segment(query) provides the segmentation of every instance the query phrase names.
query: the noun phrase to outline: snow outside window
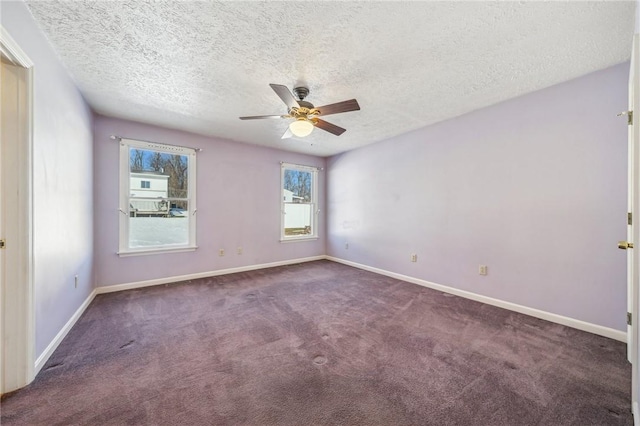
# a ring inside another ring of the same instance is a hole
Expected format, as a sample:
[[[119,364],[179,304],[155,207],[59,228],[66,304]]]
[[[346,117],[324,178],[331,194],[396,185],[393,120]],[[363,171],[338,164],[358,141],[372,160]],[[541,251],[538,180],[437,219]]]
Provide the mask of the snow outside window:
[[[317,168],[292,164],[283,163],[281,169],[281,203],[282,207],[281,232],[281,241],[291,241],[317,238],[317,218],[318,214],[317,203]]]
[[[123,256],[158,252],[195,250],[196,246],[195,230],[196,226],[195,180],[196,150],[189,148],[124,139],[120,143],[120,213],[119,254]]]

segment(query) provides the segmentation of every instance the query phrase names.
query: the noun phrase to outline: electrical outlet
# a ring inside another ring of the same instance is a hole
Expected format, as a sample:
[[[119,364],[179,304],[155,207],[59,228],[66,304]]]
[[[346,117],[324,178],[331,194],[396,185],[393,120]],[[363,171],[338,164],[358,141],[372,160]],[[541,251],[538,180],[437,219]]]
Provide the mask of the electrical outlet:
[[[411,254],[410,258],[411,262],[417,262],[417,254]]]
[[[219,252],[219,256],[223,256],[225,255],[225,251],[224,249],[220,249]]]
[[[242,247],[238,247],[237,249],[237,253],[238,255],[242,255],[243,251],[243,248]]]
[[[488,269],[486,265],[479,265],[478,271],[479,275],[487,275],[488,271]]]
[[[76,289],[78,286],[78,282],[79,278],[77,274],[75,276],[74,283]]]
[[[349,243],[347,242],[345,242],[345,249],[347,249],[348,251],[349,247]]]

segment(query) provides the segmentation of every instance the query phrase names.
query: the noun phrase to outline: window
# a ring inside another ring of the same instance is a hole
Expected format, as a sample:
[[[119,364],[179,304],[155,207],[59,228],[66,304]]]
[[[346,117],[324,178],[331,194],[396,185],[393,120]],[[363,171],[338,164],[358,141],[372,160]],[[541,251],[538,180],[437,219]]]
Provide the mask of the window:
[[[196,176],[196,154],[195,149],[132,140],[122,139],[120,143],[120,233],[119,254],[124,256],[157,252],[195,250],[196,246],[195,236],[196,222],[195,180]]]
[[[282,205],[281,234],[281,241],[308,239],[317,239],[317,168],[292,164],[283,163],[281,169],[281,201]]]

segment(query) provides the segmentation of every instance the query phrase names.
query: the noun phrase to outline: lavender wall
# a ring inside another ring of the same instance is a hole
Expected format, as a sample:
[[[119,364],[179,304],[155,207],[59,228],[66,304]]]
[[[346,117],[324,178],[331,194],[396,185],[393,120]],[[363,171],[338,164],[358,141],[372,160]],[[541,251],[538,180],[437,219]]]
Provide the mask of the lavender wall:
[[[92,114],[47,41],[37,27],[24,2],[2,2],[0,7],[2,25],[34,63],[33,201],[34,205],[34,258],[36,337],[36,357],[41,354],[93,290],[93,259]],[[76,273],[79,278],[78,288],[74,284]]]
[[[280,243],[280,161],[312,166],[325,167],[325,159],[201,136],[118,119],[96,116],[94,132],[94,157],[96,204],[95,213],[95,261],[97,286],[102,286],[135,282],[301,258],[325,254],[324,215],[320,215],[319,239],[311,241]],[[204,149],[197,155],[197,243],[199,248],[194,252],[124,257],[117,256],[118,244],[118,161],[119,143],[109,139],[110,135]],[[319,172],[319,193],[325,194],[325,172]],[[320,197],[320,211],[324,213],[324,197]],[[243,246],[243,255],[237,255],[235,249]],[[226,256],[220,257],[217,251],[225,248]]]
[[[616,248],[616,242],[626,237],[627,161],[627,125],[615,115],[626,109],[628,64],[623,64],[370,146],[328,159],[327,194],[328,220],[327,253],[332,256],[620,330],[625,330],[626,294],[626,254]],[[488,276],[477,275],[479,264],[488,265]],[[410,263],[410,253],[418,253],[418,263]]]

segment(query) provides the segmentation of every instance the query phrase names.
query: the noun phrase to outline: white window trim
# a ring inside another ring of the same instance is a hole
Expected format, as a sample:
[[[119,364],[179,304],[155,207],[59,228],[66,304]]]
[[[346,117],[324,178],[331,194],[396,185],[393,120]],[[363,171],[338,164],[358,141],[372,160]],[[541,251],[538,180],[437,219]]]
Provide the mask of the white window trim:
[[[283,162],[281,165],[280,188],[280,202],[281,218],[280,229],[281,233],[279,242],[284,243],[316,240],[319,238],[318,233],[318,217],[320,212],[318,204],[318,168],[316,167]],[[285,236],[284,223],[285,216],[284,205],[284,174],[286,169],[293,169],[295,170],[311,172],[312,176],[312,185],[311,189],[312,193],[312,198],[311,203],[314,210],[312,217],[312,234],[301,236]]]
[[[197,211],[196,196],[196,149],[122,138],[120,142],[119,175],[119,249],[117,253],[120,257],[193,251],[197,249],[196,240],[196,216]],[[185,155],[189,157],[189,165],[187,170],[188,178],[189,222],[189,240],[187,244],[176,244],[135,248],[129,248],[129,221],[130,217],[129,194],[131,194],[129,164],[129,151],[130,147],[158,151],[165,153]]]

